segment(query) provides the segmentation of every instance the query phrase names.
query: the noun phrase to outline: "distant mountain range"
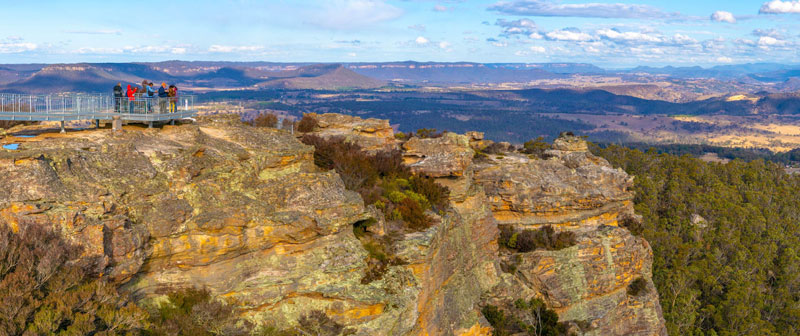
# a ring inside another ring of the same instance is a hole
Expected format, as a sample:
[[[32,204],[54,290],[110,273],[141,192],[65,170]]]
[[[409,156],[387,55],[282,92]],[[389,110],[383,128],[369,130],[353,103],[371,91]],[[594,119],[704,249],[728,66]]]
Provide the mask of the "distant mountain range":
[[[560,82],[554,87],[568,87],[571,79],[581,75],[618,77],[627,85],[627,79],[642,82],[642,76],[653,76],[643,82],[661,80],[665,77],[685,80],[697,78],[743,83],[773,83],[777,90],[795,90],[800,87],[800,66],[767,63],[719,66],[710,68],[690,67],[639,67],[628,70],[606,70],[590,64],[576,63],[490,63],[392,62],[329,64],[298,63],[244,62],[167,61],[154,63],[92,63],[70,64],[14,64],[0,65],[0,91],[21,93],[78,92],[108,92],[117,81],[126,84],[140,83],[144,80],[176,84],[188,91],[203,92],[234,89],[317,89],[322,90],[379,88],[388,85],[461,85],[517,83],[546,80]],[[632,89],[611,85],[608,90],[617,93],[633,90],[639,92],[658,90],[656,86],[640,86]]]

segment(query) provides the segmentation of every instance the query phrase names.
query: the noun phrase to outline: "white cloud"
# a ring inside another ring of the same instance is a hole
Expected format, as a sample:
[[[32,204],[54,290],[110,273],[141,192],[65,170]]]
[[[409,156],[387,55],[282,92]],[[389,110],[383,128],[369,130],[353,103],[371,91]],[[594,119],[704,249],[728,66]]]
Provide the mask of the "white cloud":
[[[172,48],[171,51],[172,54],[181,55],[186,53],[187,51],[187,49],[182,47],[175,47],[177,48]]]
[[[215,45],[211,45],[208,50],[209,52],[222,53],[245,52],[252,52],[261,50],[265,47],[261,46],[235,46]]]
[[[733,61],[733,59],[729,57],[725,56],[721,56],[716,59],[717,62],[722,63],[732,63]]]
[[[452,46],[451,43],[450,43],[446,41],[443,41],[439,43],[439,47],[442,49],[447,49],[451,47]]]
[[[783,46],[787,44],[787,42],[782,40],[780,40],[770,36],[761,36],[758,40],[757,44],[760,46],[768,46],[766,47],[775,46]]]
[[[673,44],[681,45],[694,44],[698,43],[698,41],[686,35],[680,34],[675,34],[672,39]]]
[[[597,31],[597,34],[602,37],[612,40],[621,41],[648,42],[654,42],[652,43],[663,42],[661,37],[645,33],[637,32],[622,32],[612,29],[602,29]]]
[[[715,11],[711,16],[711,20],[717,22],[719,22],[736,23],[736,19],[735,17],[732,13],[725,11]]]
[[[437,6],[434,6],[433,10],[437,12],[444,12],[449,10],[449,8],[445,6],[439,5],[435,5]]]
[[[498,19],[495,24],[498,26],[503,27],[503,31],[502,35],[511,35],[520,34],[527,35],[532,34],[538,32],[538,27],[535,22],[529,19],[522,19],[518,20],[510,21],[503,19]]]
[[[420,45],[424,45],[429,43],[430,41],[426,38],[422,36],[418,36],[415,40],[416,43]]]
[[[773,0],[763,4],[758,13],[765,14],[784,14],[789,13],[800,14],[800,0],[787,1],[777,0]]]
[[[405,14],[403,10],[387,3],[383,0],[334,0],[332,1],[327,1],[324,8],[321,12],[315,14],[313,20],[309,23],[331,29],[350,29],[368,26],[374,24],[395,19]]]
[[[121,48],[101,48],[87,47],[83,47],[74,51],[75,53],[82,54],[119,54],[123,53],[124,50]]]
[[[549,39],[557,41],[587,41],[592,40],[592,36],[586,33],[574,30],[568,29],[558,30],[549,32],[544,35]]]
[[[529,48],[532,52],[539,53],[544,53],[546,52],[546,48],[539,46],[532,46]]]
[[[528,35],[529,38],[539,40],[544,38],[544,37],[541,33],[537,32],[535,32]]]
[[[39,46],[37,44],[28,42],[17,42],[19,41],[6,42],[0,41],[0,54],[19,53],[36,50]]]
[[[517,0],[512,2],[504,1],[500,1],[489,7],[489,10],[497,11],[505,14],[533,16],[574,17],[621,18],[660,18],[677,17],[681,15],[670,13],[665,13],[659,9],[651,6],[634,4],[611,3],[562,4],[556,1],[550,0]]]
[[[65,33],[76,34],[99,35],[121,35],[122,32],[119,30],[101,29],[99,30],[66,30],[64,31]]]

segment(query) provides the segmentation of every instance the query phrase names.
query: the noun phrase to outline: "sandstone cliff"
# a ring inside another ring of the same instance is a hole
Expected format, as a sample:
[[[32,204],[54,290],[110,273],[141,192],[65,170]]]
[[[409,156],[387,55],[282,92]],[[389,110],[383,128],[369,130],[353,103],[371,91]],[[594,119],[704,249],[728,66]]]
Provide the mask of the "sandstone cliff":
[[[572,321],[578,333],[596,335],[665,335],[658,299],[650,279],[651,252],[646,241],[617,226],[619,216],[632,213],[631,177],[586,152],[579,141],[560,139],[546,160],[513,154],[473,163],[473,148],[479,137],[449,134],[437,139],[412,139],[402,144],[405,160],[415,173],[433,177],[451,189],[451,209],[435,215],[440,223],[423,232],[400,232],[393,249],[405,263],[390,267],[380,280],[362,284],[368,254],[353,234],[352,225],[375,216],[355,192],[347,191],[336,172],[319,170],[313,163],[313,149],[284,131],[248,127],[232,116],[201,117],[197,123],[152,130],[130,129],[116,136],[107,130],[80,131],[63,136],[27,138],[4,137],[0,142],[21,143],[19,151],[0,150],[0,220],[14,228],[34,222],[47,223],[73,241],[86,246],[86,256],[100,257],[102,271],[144,301],[154,300],[172,288],[189,286],[206,287],[218,296],[233,300],[254,320],[289,326],[310,310],[320,310],[358,335],[489,335],[488,324],[479,311],[484,303],[505,304],[519,298],[540,297],[559,313],[560,321]],[[498,224],[523,228],[550,225],[577,233],[577,245],[561,250],[514,253],[497,245]],[[322,114],[318,136],[343,136],[369,150],[400,148],[387,122]],[[651,290],[640,296],[626,295],[627,285],[640,276]]]

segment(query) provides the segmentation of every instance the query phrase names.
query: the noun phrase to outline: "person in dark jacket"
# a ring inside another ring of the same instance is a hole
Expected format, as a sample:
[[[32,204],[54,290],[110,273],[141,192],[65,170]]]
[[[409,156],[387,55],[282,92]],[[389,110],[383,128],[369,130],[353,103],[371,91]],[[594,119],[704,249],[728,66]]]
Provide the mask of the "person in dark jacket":
[[[113,89],[114,103],[114,112],[118,113],[120,112],[120,108],[121,102],[123,98],[123,90],[120,82],[116,84]]]
[[[167,105],[168,94],[167,87],[166,83],[162,82],[161,87],[158,89],[159,109],[162,114],[166,113]]]

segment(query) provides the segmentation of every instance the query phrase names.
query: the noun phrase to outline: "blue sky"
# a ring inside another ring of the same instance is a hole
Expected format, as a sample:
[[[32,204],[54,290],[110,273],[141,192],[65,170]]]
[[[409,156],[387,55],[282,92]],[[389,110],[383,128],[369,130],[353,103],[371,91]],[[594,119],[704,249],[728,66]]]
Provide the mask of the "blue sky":
[[[5,1],[0,12],[0,63],[30,63],[119,62],[179,60],[206,60],[306,62],[437,61],[512,62],[585,62],[612,68],[646,65],[707,66],[721,64],[759,62],[800,63],[800,0],[674,0],[670,1],[536,0],[296,0],[253,1],[249,0],[86,1],[41,1]]]

